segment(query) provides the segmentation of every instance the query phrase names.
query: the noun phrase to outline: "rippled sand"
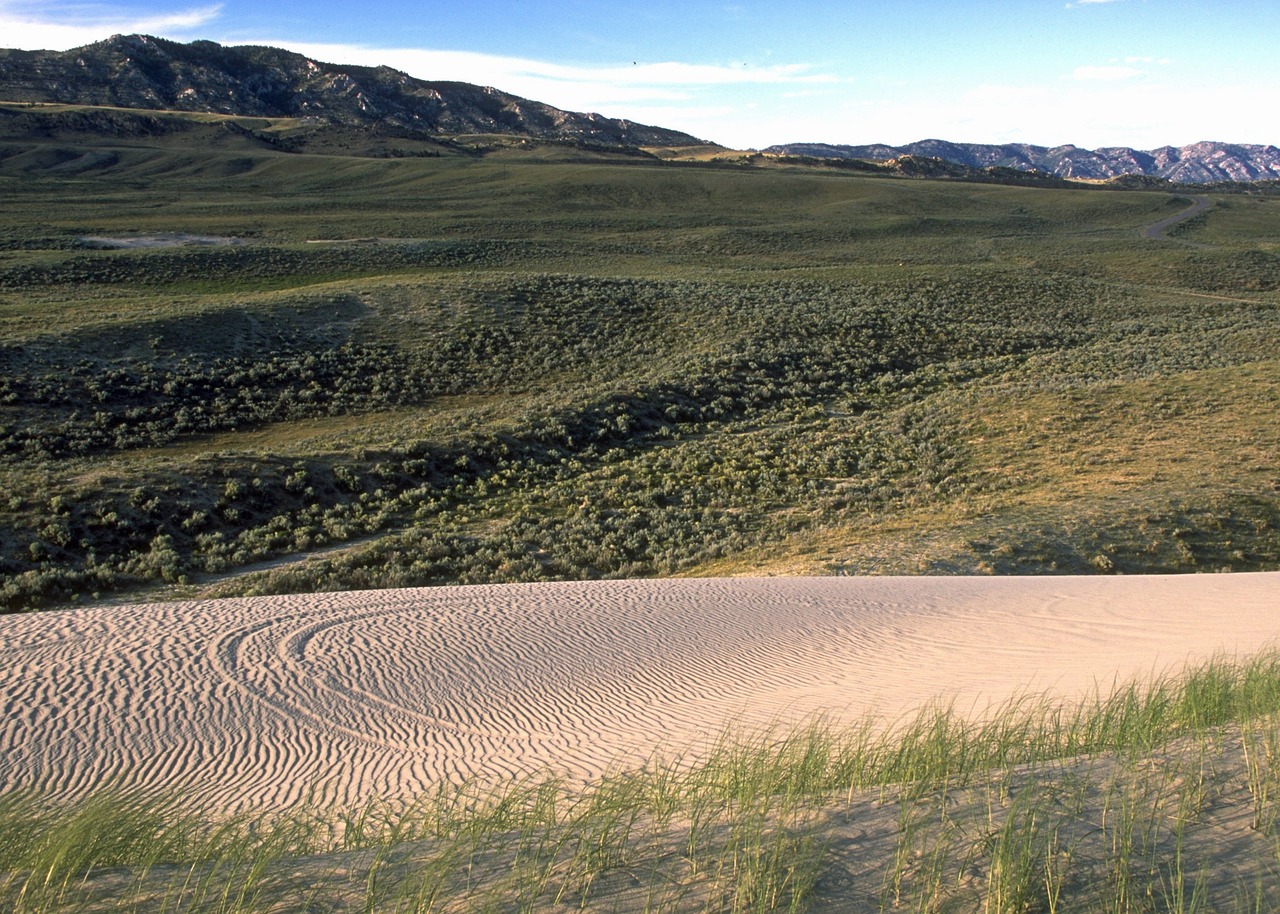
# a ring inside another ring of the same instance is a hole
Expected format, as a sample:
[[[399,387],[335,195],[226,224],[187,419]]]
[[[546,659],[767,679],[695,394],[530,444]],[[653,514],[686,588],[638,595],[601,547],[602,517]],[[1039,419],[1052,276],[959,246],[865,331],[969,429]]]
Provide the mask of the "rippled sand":
[[[750,727],[822,713],[859,718],[872,711],[895,717],[939,695],[978,715],[987,704],[1028,689],[1072,696],[1120,678],[1172,669],[1220,651],[1247,655],[1280,637],[1280,573],[1157,577],[706,579],[436,588],[109,607],[0,618],[0,789],[35,788],[73,796],[106,785],[184,789],[225,809],[411,795],[442,779],[493,778],[549,769],[575,779],[596,775],[615,764],[642,760],[659,747],[694,751],[728,726]]]

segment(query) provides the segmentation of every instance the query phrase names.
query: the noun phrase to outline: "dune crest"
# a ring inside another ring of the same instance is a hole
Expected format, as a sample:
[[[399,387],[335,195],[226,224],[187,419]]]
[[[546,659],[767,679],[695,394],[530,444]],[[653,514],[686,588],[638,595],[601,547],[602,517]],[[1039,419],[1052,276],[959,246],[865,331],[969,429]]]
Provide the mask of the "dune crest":
[[[589,778],[620,762],[641,761],[658,748],[695,749],[730,725],[751,727],[823,713],[856,719],[872,711],[894,717],[940,695],[973,712],[1025,689],[1073,697],[1112,680],[1174,668],[1219,652],[1248,655],[1280,638],[1280,573],[1152,577],[701,579],[432,588],[112,607],[0,617],[0,789],[34,788],[72,797],[105,785],[185,790],[225,810],[411,795],[443,779],[498,778],[550,769],[571,778]]]

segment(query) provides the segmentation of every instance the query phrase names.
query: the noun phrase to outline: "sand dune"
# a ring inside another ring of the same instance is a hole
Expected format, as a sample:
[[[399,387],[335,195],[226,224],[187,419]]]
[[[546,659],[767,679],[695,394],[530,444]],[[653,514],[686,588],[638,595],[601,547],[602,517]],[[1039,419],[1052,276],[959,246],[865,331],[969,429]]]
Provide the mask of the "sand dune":
[[[439,588],[108,607],[0,618],[0,789],[34,788],[72,796],[106,785],[182,789],[225,809],[409,795],[443,779],[507,776],[549,768],[572,778],[596,776],[615,763],[644,759],[658,746],[695,749],[730,724],[747,727],[823,713],[859,718],[873,709],[892,717],[940,695],[977,714],[987,704],[1026,689],[1078,696],[1097,683],[1168,669],[1220,652],[1249,654],[1280,638],[1280,573],[1129,578],[866,578],[678,580]]]

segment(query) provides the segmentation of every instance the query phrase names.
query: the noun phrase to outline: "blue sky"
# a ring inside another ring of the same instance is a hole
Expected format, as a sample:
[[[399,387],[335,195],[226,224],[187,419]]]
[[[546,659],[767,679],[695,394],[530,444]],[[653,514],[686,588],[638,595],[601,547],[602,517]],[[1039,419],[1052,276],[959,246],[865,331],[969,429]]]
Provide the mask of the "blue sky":
[[[853,0],[616,0],[423,0],[413,3],[336,0],[132,0],[120,3],[71,0],[0,0],[0,46],[65,49],[120,33],[141,32],[181,40],[198,39],[283,46],[325,61],[393,66],[420,78],[471,81],[572,110],[589,111],[679,129],[737,148],[758,148],[779,142],[900,143],[932,137],[958,141],[1151,147],[1208,140],[1280,145],[1280,0]]]

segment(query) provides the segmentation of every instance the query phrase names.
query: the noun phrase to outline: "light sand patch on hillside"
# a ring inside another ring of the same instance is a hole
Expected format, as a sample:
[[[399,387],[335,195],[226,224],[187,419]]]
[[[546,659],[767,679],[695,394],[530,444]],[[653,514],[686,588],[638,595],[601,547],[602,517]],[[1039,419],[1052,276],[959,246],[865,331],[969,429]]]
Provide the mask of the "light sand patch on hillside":
[[[80,246],[101,249],[121,249],[162,248],[192,246],[225,246],[242,244],[243,240],[233,237],[205,235],[186,233],[165,232],[118,236],[107,236],[91,235],[77,237],[76,241]]]
[[[614,764],[645,759],[658,747],[695,750],[729,726],[752,727],[824,713],[853,720],[873,711],[896,717],[940,695],[969,713],[1028,689],[1070,697],[1223,652],[1244,656],[1280,637],[1280,573],[1150,577],[709,579],[457,587],[106,607],[0,618],[0,789],[33,788],[73,797],[106,785],[182,789],[225,809],[410,796],[443,779],[496,778],[549,769],[575,779],[597,776]]]

